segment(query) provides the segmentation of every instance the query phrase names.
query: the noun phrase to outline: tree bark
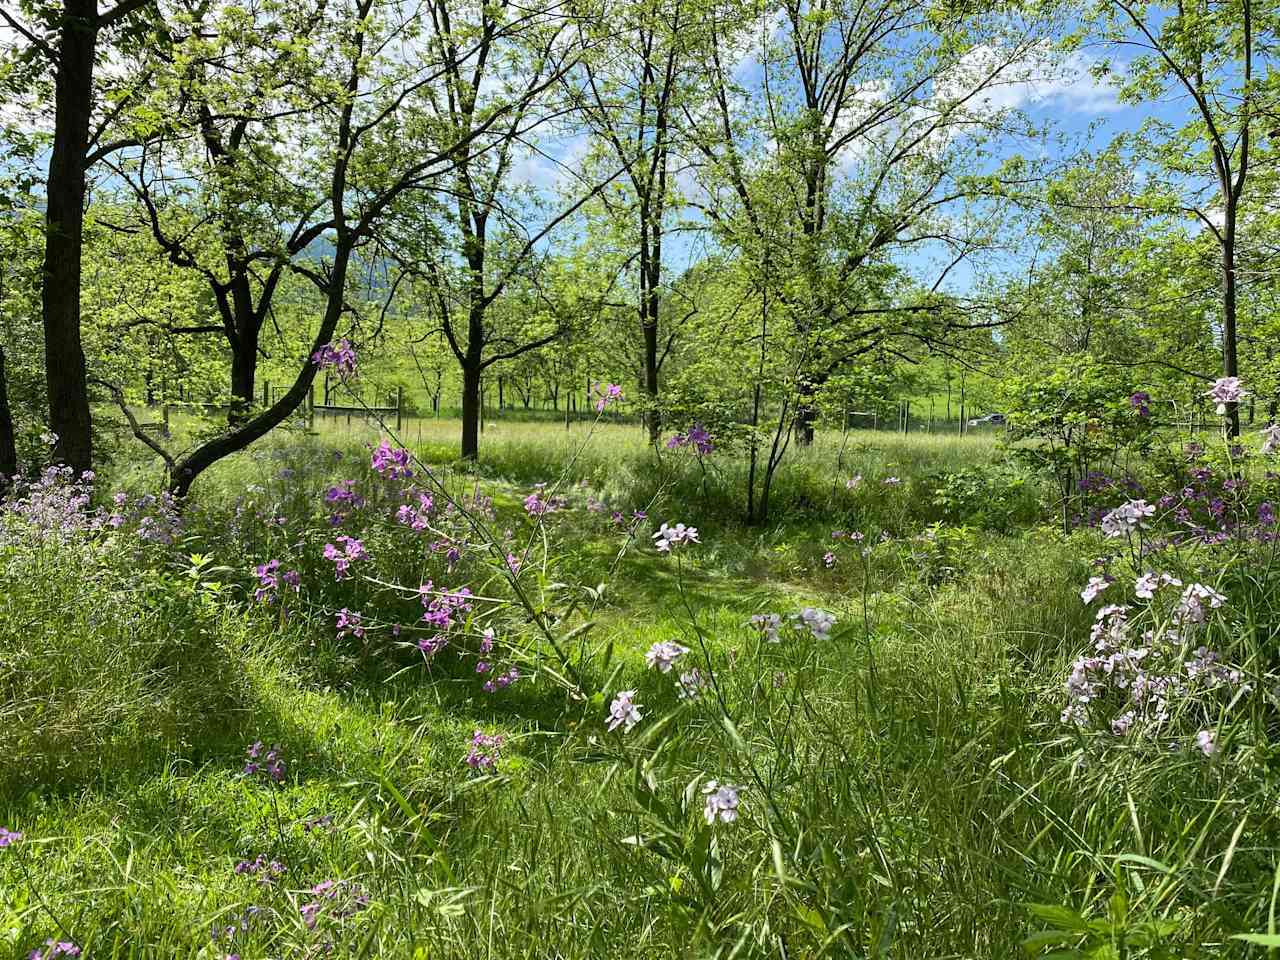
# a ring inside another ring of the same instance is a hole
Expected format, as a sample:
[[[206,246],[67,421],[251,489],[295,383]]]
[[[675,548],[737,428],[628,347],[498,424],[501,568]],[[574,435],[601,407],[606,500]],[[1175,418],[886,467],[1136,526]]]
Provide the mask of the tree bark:
[[[481,369],[478,363],[474,364],[468,362],[463,368],[461,455],[463,459],[475,460],[478,456],[480,401],[480,387]]]
[[[50,427],[57,436],[53,458],[81,473],[92,465],[92,423],[87,390],[86,365],[80,335],[80,301],[86,162],[91,116],[93,76],[98,28],[96,0],[64,0],[55,83],[55,131],[48,172],[46,202],[46,240],[43,270],[42,301]]]
[[[16,444],[11,409],[9,404],[4,351],[0,348],[0,490],[6,489],[18,470]]]

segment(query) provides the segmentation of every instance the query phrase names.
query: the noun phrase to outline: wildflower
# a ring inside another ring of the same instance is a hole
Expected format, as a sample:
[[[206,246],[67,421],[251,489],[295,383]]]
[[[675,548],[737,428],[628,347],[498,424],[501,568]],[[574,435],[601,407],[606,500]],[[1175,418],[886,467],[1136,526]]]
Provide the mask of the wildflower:
[[[362,639],[365,635],[365,630],[362,624],[362,615],[358,612],[351,611],[344,607],[338,613],[336,617],[337,638],[341,638],[349,634]]]
[[[890,486],[900,485],[902,481],[897,476],[891,476],[886,478],[881,482],[885,485]]]
[[[693,447],[699,456],[708,456],[714,452],[713,438],[707,429],[700,424],[695,423],[686,432],[673,435],[666,443],[667,449],[679,449],[685,447]]]
[[[1204,584],[1194,583],[1185,588],[1175,612],[1179,621],[1183,623],[1203,623],[1207,616],[1206,603],[1209,609],[1217,609],[1225,603],[1226,597]]]
[[[498,675],[487,681],[481,686],[485,693],[494,693],[500,689],[504,689],[520,679],[520,675],[518,671],[515,667],[511,667],[505,674]]]
[[[334,817],[330,813],[305,820],[302,825],[304,832],[308,833],[320,830],[328,830],[332,829],[334,822]]]
[[[1149,404],[1151,400],[1149,393],[1142,391],[1137,391],[1130,396],[1129,401],[1132,406],[1140,417],[1146,417],[1150,415],[1150,411]]]
[[[49,938],[45,944],[45,950],[33,950],[29,955],[28,960],[51,960],[58,957],[68,957],[75,958],[81,956],[81,949],[71,941],[55,941]]]
[[[1224,377],[1216,380],[1212,388],[1204,394],[1214,401],[1216,405],[1216,413],[1221,416],[1227,414],[1227,405],[1237,403],[1249,393],[1243,389],[1243,383],[1239,377]]]
[[[680,700],[696,699],[708,685],[708,681],[698,669],[696,667],[680,674],[677,683],[677,694]]]
[[[1209,730],[1202,730],[1197,733],[1195,740],[1197,746],[1206,757],[1215,755],[1218,750],[1218,745],[1216,739],[1216,733]]]
[[[823,640],[828,638],[831,630],[836,622],[835,616],[829,612],[818,608],[804,607],[796,617],[797,621],[809,629],[814,639]]]
[[[705,785],[702,792],[706,797],[704,817],[707,824],[712,826],[718,819],[724,823],[731,823],[736,820],[740,802],[740,794],[746,787],[729,784],[721,784],[713,779]]]
[[[495,631],[490,627],[482,630],[482,638],[479,647],[480,653],[487,654],[492,650],[495,638]]]
[[[357,358],[353,347],[346,339],[340,340],[323,345],[313,353],[311,359],[313,364],[322,368],[332,368],[342,377],[352,377],[356,375]]]
[[[332,543],[326,543],[323,549],[323,557],[335,564],[335,579],[341,580],[350,576],[348,570],[352,562],[367,557],[367,552],[362,541],[348,536],[338,536],[336,541],[343,546],[341,550]]]
[[[282,783],[285,777],[285,762],[282,749],[276,745],[267,750],[261,741],[257,741],[246,749],[247,759],[243,772],[246,776],[257,777],[276,783]]]
[[[378,447],[373,452],[371,458],[371,469],[389,479],[411,478],[414,474],[409,465],[410,457],[409,450],[402,448],[392,448],[387,440],[383,439]]]
[[[660,552],[666,553],[670,551],[671,546],[692,543],[700,543],[697,527],[686,527],[684,523],[679,523],[672,527],[664,522],[658,531],[653,534],[656,549]]]
[[[619,726],[623,726],[625,732],[630,732],[639,722],[641,718],[640,706],[633,701],[637,690],[625,690],[619,692],[610,705],[607,728],[610,732],[616,730]]]
[[[477,728],[473,735],[468,753],[463,762],[473,770],[493,771],[500,756],[503,737],[499,735],[487,735]]]
[[[1110,579],[1104,576],[1095,576],[1090,578],[1085,588],[1081,591],[1080,595],[1083,603],[1088,604],[1092,602],[1096,597],[1109,587],[1111,583]]]
[[[0,849],[8,846],[15,845],[23,839],[23,834],[0,827]]]
[[[689,651],[686,647],[672,641],[654,642],[646,653],[646,660],[649,667],[658,669],[661,673],[669,673],[674,665],[676,660]]]
[[[769,643],[780,643],[780,632],[782,624],[782,618],[780,614],[774,613],[753,615],[750,621],[751,625],[760,631]]]
[[[855,489],[862,481],[862,476],[859,474],[849,478],[845,482],[846,489],[851,490]]]
[[[1268,501],[1261,502],[1257,509],[1257,518],[1259,523],[1264,526],[1271,526],[1275,524],[1276,518],[1274,505]]]
[[[1154,515],[1156,507],[1143,500],[1132,500],[1111,511],[1104,516],[1101,523],[1101,529],[1108,537],[1117,537],[1126,535],[1142,526],[1145,519]]]
[[[836,555],[829,551],[824,554],[823,559],[824,566],[829,569],[835,566],[836,560]]]
[[[1142,599],[1152,599],[1154,596],[1154,591],[1159,585],[1159,578],[1154,574],[1148,571],[1137,578],[1135,585],[1135,596]]]
[[[596,384],[592,390],[597,394],[597,399],[594,405],[597,413],[603,413],[606,407],[613,402],[620,402],[623,398],[623,393],[621,387],[615,384]]]
[[[269,884],[287,872],[287,868],[280,862],[273,860],[268,860],[265,854],[259,854],[253,861],[248,860],[240,861],[234,868],[234,874],[239,875],[256,877],[262,884]]]
[[[1262,455],[1270,455],[1280,449],[1280,423],[1274,423],[1269,425],[1260,432],[1263,439],[1261,450]]]
[[[1112,732],[1117,736],[1122,736],[1130,730],[1136,721],[1137,715],[1135,711],[1129,710],[1113,720],[1111,724]]]

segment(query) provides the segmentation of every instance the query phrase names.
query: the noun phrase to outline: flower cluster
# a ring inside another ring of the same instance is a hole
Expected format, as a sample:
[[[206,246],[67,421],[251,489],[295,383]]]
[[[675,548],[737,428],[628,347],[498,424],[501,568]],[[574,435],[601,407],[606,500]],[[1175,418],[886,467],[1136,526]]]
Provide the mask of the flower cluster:
[[[342,525],[349,517],[351,512],[365,506],[366,499],[355,490],[356,480],[347,479],[341,481],[325,490],[324,501],[334,511],[329,518],[330,525],[336,527]]]
[[[673,528],[664,522],[658,531],[653,534],[656,549],[663,553],[668,553],[672,547],[692,543],[699,543],[698,530],[694,527],[688,527],[682,523],[677,523]]]
[[[4,848],[13,845],[15,845],[23,839],[23,833],[12,831],[6,828],[0,827],[0,848]]]
[[[630,732],[641,720],[641,706],[635,702],[636,690],[632,689],[618,692],[615,698],[610,704],[607,725],[608,731],[614,731],[621,725],[625,732]]]
[[[602,414],[609,404],[621,402],[623,398],[623,392],[620,385],[611,384],[595,384],[592,391],[596,395],[595,410]]]
[[[58,957],[65,957],[76,958],[81,956],[81,948],[71,941],[56,941],[52,939],[47,939],[44,950],[37,949],[32,951],[28,956],[28,960],[53,960]]]
[[[472,769],[487,772],[494,771],[501,754],[503,739],[502,735],[488,735],[477,729],[474,733],[470,743],[469,750],[463,762]]]
[[[667,449],[693,448],[699,456],[710,456],[714,451],[713,439],[710,433],[703,425],[695,423],[684,432],[673,435],[666,443]]]
[[[242,772],[247,776],[278,784],[284,782],[286,762],[281,748],[277,746],[266,749],[260,740],[246,747],[247,761]]]
[[[112,529],[131,528],[138,539],[148,543],[163,546],[172,546],[182,534],[182,521],[177,500],[167,491],[159,495],[145,494],[132,500],[123,492],[118,492],[112,497],[113,510],[106,520],[106,525]]]
[[[301,906],[299,912],[304,923],[308,929],[314,929],[321,914],[325,913],[338,918],[345,918],[367,908],[370,902],[369,896],[357,885],[348,881],[326,880],[312,887],[311,893],[316,899]]]
[[[708,825],[713,825],[718,820],[723,823],[733,823],[737,818],[740,802],[740,795],[746,788],[738,785],[722,784],[714,779],[705,784],[702,791],[705,796],[704,819]]]
[[[312,354],[311,360],[313,364],[323,369],[332,369],[343,377],[355,377],[357,370],[357,359],[355,350],[345,338],[322,346]]]
[[[649,667],[664,673],[669,673],[679,658],[689,652],[688,648],[672,641],[660,641],[654,643],[646,653],[646,661]]]
[[[346,535],[336,538],[341,549],[331,543],[326,543],[323,550],[323,557],[335,564],[335,579],[340,580],[350,577],[349,568],[351,563],[367,557],[367,552],[362,541]]]
[[[567,498],[560,495],[545,496],[543,492],[544,484],[538,484],[533,492],[524,499],[524,508],[527,514],[532,517],[540,517],[564,509],[568,504]]]
[[[1140,417],[1149,417],[1151,412],[1150,409],[1151,397],[1149,393],[1142,391],[1136,391],[1129,398],[1130,405]]]
[[[301,576],[297,570],[287,570],[280,573],[281,561],[273,559],[254,567],[254,574],[258,579],[258,586],[254,592],[254,601],[259,602],[271,602],[278,594],[282,583],[296,593],[300,591],[301,583]]]
[[[403,448],[392,448],[387,440],[383,439],[380,444],[373,452],[371,456],[371,469],[389,480],[406,479],[413,477],[413,471],[410,466],[410,454],[408,450]]]
[[[1110,537],[1126,536],[1143,526],[1146,520],[1155,515],[1156,507],[1144,500],[1131,500],[1111,511],[1102,518],[1101,526],[1103,533]]]
[[[410,494],[406,494],[409,498],[416,497],[418,504],[407,503],[399,506],[396,512],[396,521],[407,526],[418,532],[427,529],[434,506],[434,500],[430,495],[419,491],[414,491]]]
[[[1237,403],[1249,394],[1244,388],[1243,383],[1239,377],[1224,377],[1216,380],[1212,388],[1204,394],[1216,404],[1216,413],[1220,416],[1226,415],[1228,411],[1228,405]]]
[[[1192,647],[1194,636],[1207,620],[1209,611],[1223,607],[1226,597],[1201,582],[1189,584],[1168,603],[1159,598],[1183,586],[1181,579],[1169,574],[1146,571],[1134,581],[1134,597],[1147,605],[1141,608],[1114,603],[1098,610],[1090,635],[1091,651],[1075,659],[1066,682],[1067,700],[1061,719],[1082,728],[1100,723],[1116,737],[1123,737],[1134,731],[1157,732],[1181,715],[1204,715],[1218,712],[1206,699],[1219,688],[1231,691],[1241,689],[1242,673],[1225,665],[1220,655],[1202,643]],[[1087,604],[1102,590],[1086,588],[1082,595]],[[1094,577],[1091,586],[1098,580],[1109,586],[1115,581]]]
[[[1263,437],[1263,441],[1260,451],[1264,456],[1270,456],[1280,450],[1280,424],[1272,423],[1265,428],[1259,433]]]
[[[350,635],[362,639],[366,636],[362,616],[359,612],[351,611],[345,607],[336,614],[336,621],[337,639]]]
[[[678,697],[682,700],[689,700],[698,698],[710,683],[696,666],[680,674],[676,684]]]
[[[259,854],[252,860],[242,860],[235,865],[234,870],[235,875],[254,877],[262,884],[270,884],[287,872],[285,865],[273,859],[269,861],[265,854]]]
[[[827,640],[837,621],[833,613],[819,608],[804,607],[787,621],[778,613],[755,614],[751,617],[750,625],[761,633],[767,643],[780,643],[782,631],[788,624],[797,631],[808,631],[815,640]]]
[[[3,511],[21,522],[21,528],[9,535],[22,540],[54,541],[63,542],[100,529],[101,519],[91,508],[94,474],[88,471],[78,476],[71,468],[55,465],[45,469],[35,481],[25,483],[15,479],[12,489],[3,504]]]

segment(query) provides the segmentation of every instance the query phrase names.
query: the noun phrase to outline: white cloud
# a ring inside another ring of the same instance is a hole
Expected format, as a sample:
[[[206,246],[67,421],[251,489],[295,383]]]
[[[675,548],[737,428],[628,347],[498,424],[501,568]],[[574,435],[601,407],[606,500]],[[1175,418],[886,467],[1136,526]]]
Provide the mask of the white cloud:
[[[976,47],[962,58],[956,70],[936,81],[935,94],[939,100],[957,100],[972,94],[965,103],[971,112],[992,114],[1012,109],[1056,109],[1071,113],[1095,114],[1111,112],[1121,109],[1114,87],[1095,78],[1091,72],[1097,61],[1088,54],[1076,51],[1061,61],[1054,60],[1046,47],[1007,62],[1000,51],[985,45]],[[984,84],[988,84],[976,93],[972,92]],[[987,82],[993,72],[995,77]]]

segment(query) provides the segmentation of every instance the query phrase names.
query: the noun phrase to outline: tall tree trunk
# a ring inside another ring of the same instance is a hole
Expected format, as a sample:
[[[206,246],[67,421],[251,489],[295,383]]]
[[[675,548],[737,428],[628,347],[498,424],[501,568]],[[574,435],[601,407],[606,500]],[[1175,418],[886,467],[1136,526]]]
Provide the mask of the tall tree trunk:
[[[0,490],[6,489],[12,477],[16,475],[18,470],[16,445],[11,410],[9,403],[4,351],[0,348]]]
[[[55,86],[55,131],[48,172],[46,202],[46,236],[42,292],[47,386],[51,428],[57,436],[53,458],[80,472],[90,469],[92,461],[92,428],[80,327],[80,301],[85,183],[85,161],[90,129],[94,61],[98,27],[96,0],[64,0]]]
[[[1238,377],[1237,337],[1237,276],[1235,258],[1236,209],[1234,203],[1228,202],[1222,242],[1223,272],[1223,377]],[[1229,403],[1227,412],[1226,433],[1229,438],[1238,438],[1240,431],[1239,403]]]
[[[256,400],[256,373],[257,355],[256,342],[249,342],[247,337],[242,333],[237,343],[233,345],[231,361],[231,401],[228,413],[228,422],[233,425],[240,424],[247,420]]]
[[[463,367],[461,455],[463,459],[474,460],[478,457],[481,370],[478,363],[472,363],[469,357],[467,362]]]

